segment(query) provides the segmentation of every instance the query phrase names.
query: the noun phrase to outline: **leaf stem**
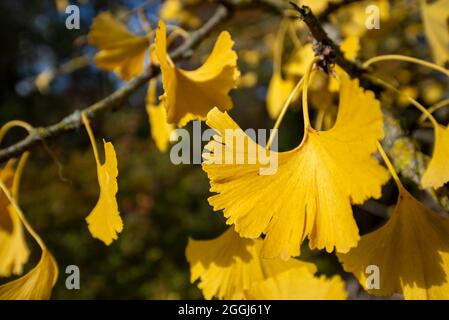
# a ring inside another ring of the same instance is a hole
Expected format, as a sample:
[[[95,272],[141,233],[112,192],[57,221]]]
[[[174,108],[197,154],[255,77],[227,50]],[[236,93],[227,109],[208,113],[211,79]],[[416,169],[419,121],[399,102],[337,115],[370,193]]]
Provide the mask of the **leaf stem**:
[[[373,76],[368,76],[367,74],[367,77],[388,89],[389,89],[400,95],[406,97],[408,101],[424,114],[428,118],[429,118],[435,128],[439,125],[437,121],[433,116],[424,106],[408,95],[402,92],[396,88],[392,85],[377,77]]]
[[[449,105],[449,98],[447,98],[436,103],[427,109],[429,113],[433,114],[435,112],[440,109]],[[426,114],[422,114],[419,120],[420,123],[424,122],[427,118],[427,116]]]
[[[8,132],[11,129],[15,127],[20,127],[28,131],[28,133],[31,133],[34,129],[31,125],[23,121],[19,120],[12,120],[3,125],[0,129],[0,143],[1,143]]]
[[[379,141],[377,141],[377,148],[386,165],[400,192],[405,189],[401,181],[398,176],[398,175],[393,166],[387,155]]]
[[[311,63],[310,63],[306,69],[304,77],[304,87],[302,93],[302,98],[304,126],[305,129],[311,127],[309,114],[308,105],[308,89],[311,71],[314,65],[319,59],[320,58],[314,58]]]
[[[276,121],[266,146],[267,150],[269,150],[272,143],[277,133],[278,128],[279,128],[291,102],[293,98],[302,87],[303,86],[304,78],[301,78],[291,92],[283,106],[279,115]]]
[[[32,236],[39,245],[42,250],[46,250],[46,247],[39,235],[38,235],[28,222],[19,206],[18,205],[16,201],[12,196],[8,189],[3,182],[4,181],[0,181],[0,189],[2,190],[17,214],[27,230]]]
[[[413,63],[424,66],[442,73],[449,77],[449,70],[446,69],[440,66],[430,62],[423,60],[407,56],[399,55],[382,55],[380,56],[374,57],[370,59],[363,63],[363,68],[366,68],[372,64],[383,61],[389,61],[394,60]]]
[[[90,126],[90,124],[85,112],[82,112],[81,115],[82,121],[85,127],[89,137],[92,147],[94,154],[95,160],[97,164],[97,165],[101,165],[98,149],[96,144],[95,137]]]

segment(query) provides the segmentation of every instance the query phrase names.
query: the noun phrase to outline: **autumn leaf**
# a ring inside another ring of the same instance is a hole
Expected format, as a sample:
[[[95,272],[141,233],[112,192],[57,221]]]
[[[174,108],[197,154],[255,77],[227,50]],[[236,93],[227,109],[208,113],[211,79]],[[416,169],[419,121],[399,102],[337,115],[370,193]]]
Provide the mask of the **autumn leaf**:
[[[103,12],[96,17],[92,25],[91,30],[88,35],[88,40],[90,44],[97,47],[101,50],[96,54],[94,59],[95,63],[99,68],[116,73],[122,80],[128,80],[140,74],[143,70],[145,62],[145,57],[149,44],[149,38],[144,36],[138,36],[129,32],[124,24],[117,19],[109,12]]]
[[[56,283],[58,276],[58,268],[56,262],[51,254],[48,250],[40,237],[28,223],[18,205],[3,182],[0,182],[0,186],[13,208],[10,212],[15,213],[20,219],[27,230],[38,244],[42,251],[40,259],[37,265],[30,271],[23,276],[15,280],[6,283],[0,286],[0,300],[34,300],[49,299],[53,288]]]
[[[189,239],[186,251],[186,256],[190,265],[191,273],[191,282],[199,281],[198,287],[202,290],[203,294],[206,299],[211,299],[214,297],[221,299],[240,299],[244,298],[244,291],[251,288],[255,284],[286,270],[295,269],[303,269],[312,275],[316,272],[316,268],[313,264],[294,259],[287,261],[283,261],[279,259],[265,259],[260,257],[260,253],[262,246],[262,239],[247,239],[241,238],[232,228],[231,227],[216,239],[201,241]]]
[[[439,65],[444,65],[449,59],[449,28],[448,24],[449,12],[448,10],[449,6],[449,0],[438,0],[432,1],[424,0],[420,0],[422,18],[428,40],[431,47],[435,62]]]
[[[394,293],[402,293],[406,299],[449,299],[449,284],[447,280],[449,273],[449,219],[440,215],[422,204],[411,195],[403,187],[399,187],[399,198],[395,209],[391,217],[386,224],[372,233],[362,236],[358,246],[346,254],[338,254],[339,258],[347,272],[352,272],[358,279],[360,283],[371,295],[388,296]],[[378,266],[380,274],[379,288],[368,288],[366,268],[371,265]]]
[[[435,137],[434,148],[432,156],[427,168],[422,178],[421,184],[425,188],[433,187],[434,188],[438,188],[444,185],[449,179],[449,167],[448,163],[449,155],[449,127],[444,127],[436,123],[434,126]]]
[[[341,42],[340,48],[343,53],[345,58],[349,60],[355,60],[357,57],[358,53],[360,50],[360,42],[359,37],[352,35],[346,37],[342,43]]]
[[[274,175],[261,175],[259,170],[262,166],[260,162],[253,164],[219,164],[209,160],[215,158],[213,153],[219,150],[225,155],[235,151],[225,137],[225,129],[233,129],[243,135],[244,133],[227,114],[214,109],[208,114],[207,124],[221,134],[209,142],[203,166],[209,177],[212,192],[218,193],[208,199],[215,211],[223,210],[228,224],[235,224],[235,230],[243,237],[258,238],[262,233],[266,235],[262,251],[263,257],[280,257],[284,259],[299,255],[299,246],[307,236],[310,240],[309,244],[311,248],[325,249],[330,253],[335,247],[338,252],[348,252],[350,248],[355,247],[359,239],[358,229],[352,214],[351,204],[359,204],[371,197],[379,198],[381,194],[381,186],[388,180],[388,175],[372,155],[376,148],[376,141],[382,137],[382,115],[379,103],[372,92],[366,91],[359,87],[358,81],[342,76],[339,110],[335,126],[327,131],[317,131],[307,126],[301,145],[290,151],[277,153],[278,169]],[[255,143],[247,135],[245,143],[249,145]]]
[[[308,65],[313,60],[314,56],[314,52],[310,43],[303,46],[295,51],[286,64],[285,71],[288,75],[293,76],[303,76]]]
[[[290,93],[294,87],[294,82],[289,79],[283,79],[279,72],[273,74],[269,84],[267,95],[267,108],[269,115],[274,120],[279,114]]]
[[[222,110],[227,110],[232,108],[233,104],[231,99],[228,94],[231,89],[235,87],[239,74],[237,66],[237,55],[232,49],[234,43],[229,33],[225,31],[220,34],[210,55],[202,66],[195,70],[191,71],[187,71],[174,66],[167,55],[167,50],[166,27],[164,22],[160,21],[156,36],[156,54],[160,63],[161,68],[163,85],[165,92],[161,99],[167,111],[167,119],[168,123],[173,123],[179,126],[183,126],[189,121],[195,119],[204,119],[209,111],[216,106]]]
[[[249,290],[245,292],[245,297],[250,300],[344,300],[348,297],[345,291],[345,282],[337,275],[333,276],[332,278],[328,279],[323,275],[319,277],[315,277],[311,272],[304,268],[296,268],[287,270],[256,284]]]
[[[29,256],[29,252],[25,237],[23,230],[23,226],[13,206],[11,206],[8,199],[3,192],[0,195],[0,276],[7,277],[13,274],[18,275],[22,274],[24,265],[28,260]],[[13,167],[16,160],[10,160],[7,164],[0,172],[0,181],[3,182],[8,189],[12,190],[13,186],[14,171]]]
[[[100,190],[100,195],[96,205],[86,219],[90,233],[93,237],[103,241],[106,245],[110,245],[112,241],[117,239],[119,234],[123,229],[123,223],[118,210],[118,205],[116,199],[116,194],[118,190],[117,179],[118,174],[116,153],[112,143],[103,141],[104,145],[105,159],[103,165],[100,160],[94,136],[87,117],[83,112],[82,119],[90,139],[92,146],[97,166],[97,173]]]
[[[166,111],[162,104],[156,105],[156,82],[153,78],[150,82],[147,94],[146,101],[146,110],[147,112],[151,130],[151,135],[159,151],[166,152],[168,148],[170,140],[170,136],[174,129],[175,129],[173,125],[167,123],[167,118]]]

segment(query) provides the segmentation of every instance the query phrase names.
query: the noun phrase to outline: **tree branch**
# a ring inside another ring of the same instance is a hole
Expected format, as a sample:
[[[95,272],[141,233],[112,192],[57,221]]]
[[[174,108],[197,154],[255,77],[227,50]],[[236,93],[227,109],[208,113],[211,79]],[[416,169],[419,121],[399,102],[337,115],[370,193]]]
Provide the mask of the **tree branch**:
[[[28,136],[22,140],[10,146],[0,150],[0,163],[12,158],[20,155],[42,141],[53,138],[77,128],[81,125],[81,112],[85,112],[88,118],[94,118],[106,111],[111,110],[121,105],[124,99],[128,97],[151,79],[159,75],[160,71],[159,67],[151,64],[143,73],[129,81],[123,86],[105,98],[86,108],[80,111],[78,110],[67,116],[57,123],[46,127],[38,127],[32,130]],[[200,28],[192,33],[170,56],[175,61],[189,57],[193,49],[214,29],[232,14],[232,8],[220,4],[211,18]]]

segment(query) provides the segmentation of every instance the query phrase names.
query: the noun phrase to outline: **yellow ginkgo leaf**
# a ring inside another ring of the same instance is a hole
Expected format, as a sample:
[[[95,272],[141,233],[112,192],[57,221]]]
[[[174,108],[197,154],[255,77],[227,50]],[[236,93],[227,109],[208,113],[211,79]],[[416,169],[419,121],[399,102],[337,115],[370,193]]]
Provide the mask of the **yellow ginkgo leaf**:
[[[100,189],[100,195],[96,205],[86,219],[90,233],[93,237],[103,241],[106,245],[110,245],[112,241],[117,239],[119,234],[123,229],[123,223],[118,210],[118,205],[116,199],[116,194],[118,190],[117,179],[118,174],[117,161],[115,150],[111,142],[107,142],[103,141],[105,155],[104,160],[104,164],[101,164],[97,147],[93,133],[86,115],[82,112],[82,119],[90,139],[92,146],[97,166],[97,172]]]
[[[186,250],[186,256],[190,266],[192,283],[199,279],[198,287],[202,290],[204,296],[207,300],[216,297],[222,299],[240,299],[244,298],[244,291],[251,288],[255,284],[279,273],[291,269],[303,269],[312,274],[316,272],[316,268],[313,264],[304,262],[294,259],[287,261],[283,261],[279,259],[265,259],[260,257],[260,253],[262,246],[262,239],[246,239],[242,238],[231,228],[230,228],[216,239],[203,241],[189,240]]]
[[[444,127],[440,125],[436,125],[434,130],[435,134],[434,147],[433,154],[428,166],[422,178],[421,184],[425,188],[433,187],[434,188],[438,188],[440,187],[449,180],[449,167],[448,163],[449,159],[449,127]]]
[[[101,50],[96,54],[94,59],[95,63],[99,68],[116,73],[122,80],[128,80],[141,73],[144,67],[146,51],[149,45],[149,38],[135,35],[129,32],[124,24],[115,18],[108,12],[103,12],[96,17],[92,25],[91,30],[88,35],[88,40],[90,44],[97,47]]]
[[[245,297],[250,300],[345,300],[347,296],[345,289],[345,282],[337,275],[329,279],[324,276],[316,277],[311,272],[304,268],[295,268],[280,273],[274,276],[256,284],[249,290],[245,293]]]
[[[436,0],[432,1],[424,0],[420,0],[421,8],[421,12],[427,38],[432,49],[435,62],[440,65],[444,65],[449,59],[449,29],[448,25],[449,11],[449,0]]]
[[[272,119],[276,119],[294,87],[294,81],[287,79],[283,79],[279,71],[273,74],[269,84],[267,95],[267,108],[269,115]]]
[[[42,240],[27,222],[22,212],[6,187],[3,182],[0,182],[0,186],[3,192],[9,201],[14,210],[10,211],[18,215],[27,230],[39,245],[42,251],[39,263],[30,271],[20,278],[4,284],[0,286],[0,300],[34,300],[49,299],[53,288],[58,278],[58,267],[53,257],[46,247]]]
[[[168,148],[170,140],[170,136],[174,129],[175,129],[173,125],[167,123],[166,109],[161,105],[156,105],[156,82],[153,78],[150,82],[147,94],[146,101],[146,109],[149,119],[152,137],[158,149],[162,152],[166,152]]]
[[[258,79],[258,74],[252,71],[250,71],[244,74],[239,78],[238,85],[239,88],[250,88],[254,87],[257,83]]]
[[[192,28],[196,28],[200,25],[201,21],[197,16],[188,11],[184,10],[183,1],[179,0],[167,0],[162,3],[159,15],[160,19],[165,20],[174,20],[178,21],[181,25],[186,25]]]
[[[356,81],[342,76],[339,110],[334,127],[327,131],[317,131],[309,127],[305,131],[302,143],[291,151],[279,153],[270,159],[277,158],[277,171],[271,175],[260,175],[260,169],[264,167],[259,161],[254,164],[216,163],[214,151],[223,149],[224,156],[235,151],[226,136],[226,129],[232,129],[246,136],[247,144],[255,144],[237,125],[227,114],[214,109],[208,114],[207,124],[221,134],[210,141],[206,148],[212,152],[204,154],[203,168],[207,173],[210,180],[211,191],[217,193],[208,199],[215,211],[223,210],[228,224],[235,224],[235,230],[243,237],[258,238],[262,233],[266,234],[262,254],[266,257],[280,257],[284,259],[299,255],[299,246],[307,235],[310,240],[309,245],[313,248],[325,249],[330,252],[335,248],[339,252],[347,252],[351,248],[356,246],[359,239],[358,229],[352,214],[351,204],[362,203],[370,197],[378,198],[381,194],[381,186],[388,178],[387,173],[372,155],[376,149],[376,141],[382,137],[382,115],[379,103],[372,92],[363,90]],[[252,146],[244,151],[253,150]]]
[[[25,275],[15,280],[0,286],[0,300],[45,300],[50,298],[52,290],[58,278],[58,267],[53,257],[45,247],[42,250],[42,254],[39,262],[36,267],[35,267]]]
[[[386,296],[396,293],[402,293],[406,299],[449,299],[449,219],[438,214],[425,206],[410,195],[404,188],[399,186],[400,194],[395,210],[387,223],[377,230],[361,237],[359,245],[348,253],[338,255],[346,271],[351,272],[357,277],[361,285],[371,294],[382,296]],[[371,281],[367,281],[367,277],[373,273],[366,270],[370,266],[375,266],[378,270],[379,279],[378,287],[373,289],[367,288]]]
[[[24,234],[22,224],[19,217],[10,204],[3,192],[0,195],[0,276],[7,277],[13,274],[16,275],[20,275],[23,271],[24,264],[28,261],[29,253]],[[10,191],[13,186],[13,181],[14,171],[12,167],[15,161],[9,161],[5,167],[0,173],[0,179]]]
[[[285,71],[288,75],[295,76],[303,76],[307,67],[314,58],[314,52],[312,48],[312,44],[308,43],[307,44],[296,50],[291,58],[290,58],[285,67]]]
[[[360,44],[359,37],[352,35],[346,37],[342,43],[341,42],[340,48],[343,53],[345,58],[350,60],[354,60],[357,56],[360,49]]]
[[[167,50],[166,27],[164,22],[160,21],[156,36],[156,54],[160,63],[161,68],[163,85],[165,92],[161,98],[167,111],[167,121],[177,125],[186,124],[188,120],[197,119],[204,119],[209,111],[215,106],[219,107],[222,111],[232,108],[233,104],[231,99],[228,94],[230,90],[234,87],[238,79],[239,73],[237,66],[237,55],[232,49],[234,44],[229,33],[224,31],[220,35],[210,55],[204,64],[198,69],[191,71],[183,70],[174,66],[167,55]]]

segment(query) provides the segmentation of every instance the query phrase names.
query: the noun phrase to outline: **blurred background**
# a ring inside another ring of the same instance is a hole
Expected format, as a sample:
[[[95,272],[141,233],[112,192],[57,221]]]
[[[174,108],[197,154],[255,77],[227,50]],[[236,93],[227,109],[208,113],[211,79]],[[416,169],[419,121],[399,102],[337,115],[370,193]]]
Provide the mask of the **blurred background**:
[[[189,280],[189,269],[184,253],[188,238],[209,239],[218,236],[226,228],[221,213],[214,213],[207,202],[209,182],[200,165],[172,165],[168,153],[159,152],[151,139],[144,99],[146,87],[133,94],[117,111],[107,113],[91,122],[98,141],[103,137],[113,142],[117,152],[119,170],[117,199],[125,227],[118,240],[108,247],[90,236],[84,219],[96,203],[99,191],[93,154],[84,129],[65,134],[33,149],[22,179],[20,203],[28,219],[45,241],[60,266],[60,277],[52,295],[53,299],[201,299],[201,293]],[[1,0],[0,5],[0,27],[3,43],[0,58],[0,125],[12,119],[24,120],[34,126],[45,126],[55,123],[71,112],[84,108],[108,95],[123,84],[114,74],[99,70],[91,60],[97,50],[87,44],[86,36],[93,19],[99,12],[107,10],[117,15],[127,15],[126,22],[131,31],[144,34],[135,13],[141,7],[152,28],[156,26],[163,3],[156,0],[89,0],[69,1],[80,7],[80,30],[65,28],[67,1],[42,0],[38,1]],[[273,68],[273,45],[280,18],[258,7],[237,13],[222,28],[230,31],[238,54],[242,78],[239,89],[231,92],[235,106],[231,114],[243,128],[271,128],[274,122],[266,111],[266,95]],[[396,53],[431,60],[432,56],[421,21],[419,1],[382,1],[388,4],[388,17],[381,21],[381,29],[365,31],[360,34],[361,49],[356,57],[362,61],[379,54]],[[447,82],[443,77],[422,68],[401,63],[385,63],[376,68],[378,74],[412,95],[427,106],[449,96]],[[383,107],[397,113],[401,125],[415,140],[420,149],[427,155],[432,151],[433,134],[431,129],[417,124],[420,114],[393,94],[386,93],[381,96]],[[373,230],[384,223],[396,199],[396,190],[390,182],[384,187],[383,198],[355,208],[355,215],[362,234]],[[325,25],[327,31],[338,42],[361,25],[357,15],[372,1],[360,1],[337,12],[329,18]],[[188,15],[175,14],[166,18],[188,30],[195,29],[210,17],[216,7],[213,2],[189,0],[177,1]],[[317,263],[320,273],[329,275],[339,273],[347,280],[350,298],[365,298],[352,276],[344,273],[334,255],[323,252],[311,252],[305,244],[301,258]],[[285,119],[280,131],[280,150],[290,150],[300,142],[302,134],[302,117],[299,103],[295,102]],[[186,68],[196,68],[211,49],[220,29],[215,31],[195,52],[191,60],[178,64]],[[81,289],[70,291],[65,288],[65,267],[73,264],[79,266],[81,274]],[[413,193],[437,209],[442,210],[429,196],[420,191],[412,181],[407,182]],[[310,92],[313,105],[318,110],[323,102],[322,87]],[[2,144],[2,148],[25,136],[20,130],[13,130]],[[293,42],[286,37],[283,58],[286,62],[296,49]],[[38,260],[39,248],[33,247],[32,258],[26,267],[28,271]],[[297,33],[303,45],[308,42],[307,30],[298,26]],[[338,96],[327,91],[327,103],[336,108]],[[436,115],[443,125],[447,123],[448,112],[444,108]],[[398,150],[404,161],[411,161],[406,150]],[[54,71],[55,77],[44,77]]]

